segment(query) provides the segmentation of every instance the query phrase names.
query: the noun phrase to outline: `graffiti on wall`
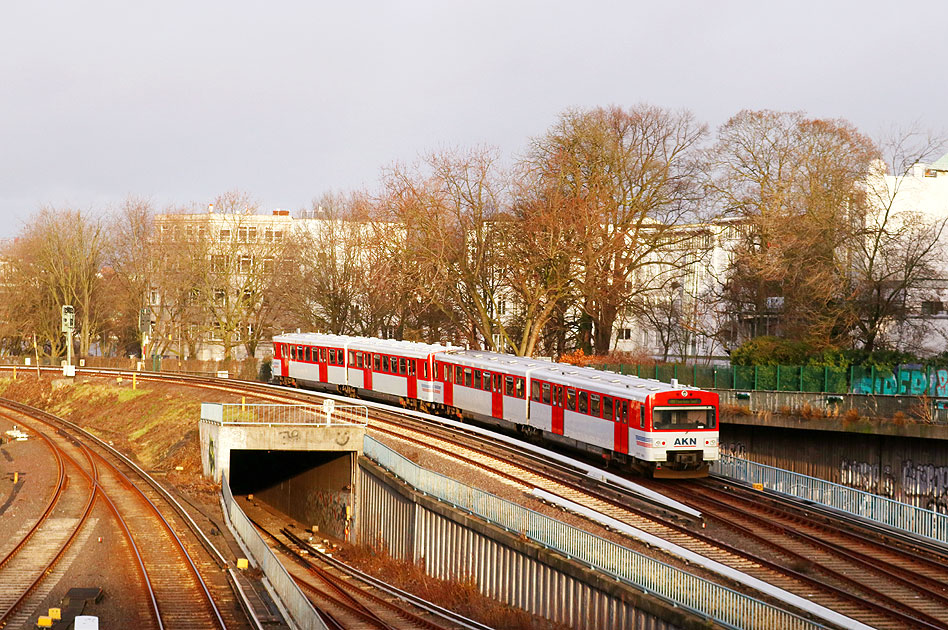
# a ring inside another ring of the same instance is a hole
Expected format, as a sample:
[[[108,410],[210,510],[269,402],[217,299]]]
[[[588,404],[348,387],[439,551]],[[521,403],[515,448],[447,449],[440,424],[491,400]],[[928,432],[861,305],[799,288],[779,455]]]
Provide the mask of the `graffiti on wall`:
[[[929,372],[924,369],[900,368],[891,374],[883,375],[869,376],[853,380],[853,393],[875,395],[928,395],[934,397],[948,397],[948,369],[940,369]]]
[[[948,514],[948,466],[937,466],[930,464],[914,464],[911,459],[902,462],[902,487],[908,502],[920,507],[941,513]]]
[[[889,498],[895,498],[896,486],[896,480],[889,465],[882,466],[853,460],[842,459],[840,467],[840,483],[853,488]]]
[[[889,465],[871,464],[867,462],[842,459],[840,467],[840,484],[948,515],[948,466],[936,466],[932,464],[916,464],[911,460],[903,460],[899,479]]]
[[[727,442],[721,441],[719,444],[719,451],[720,455],[734,457],[743,459],[747,458],[746,448],[743,442]]]

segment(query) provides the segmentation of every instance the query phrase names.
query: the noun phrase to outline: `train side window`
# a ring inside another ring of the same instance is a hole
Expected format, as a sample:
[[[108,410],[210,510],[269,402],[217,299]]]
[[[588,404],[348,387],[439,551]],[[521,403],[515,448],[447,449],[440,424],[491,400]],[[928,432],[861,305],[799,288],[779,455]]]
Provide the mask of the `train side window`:
[[[551,386],[547,383],[542,383],[542,403],[549,404],[551,400]]]
[[[493,391],[497,393],[501,393],[501,376],[495,373],[493,376]]]
[[[382,355],[382,371],[387,372],[389,372],[389,357],[386,355]]]
[[[523,378],[517,378],[515,384],[515,389],[516,387],[515,393],[517,398],[523,399],[525,392],[525,383]]]
[[[362,353],[358,353],[356,356],[356,367],[361,368],[362,368],[363,364],[363,357]]]
[[[514,377],[510,376],[505,376],[505,394],[512,397],[515,396]]]
[[[336,363],[336,353],[335,349],[331,348],[329,350],[329,363],[333,365]]]
[[[409,359],[407,363],[408,371],[409,376],[414,376],[416,372],[415,369],[415,360],[411,359]]]
[[[351,350],[349,350],[348,355],[348,363],[350,366],[355,364],[356,362],[356,355],[355,351]]]
[[[622,400],[617,402],[617,413],[620,413],[620,416],[622,423],[627,424],[629,423],[628,410],[628,401]],[[621,403],[621,413],[619,410],[619,406]]]
[[[429,365],[427,360],[426,360],[422,362],[422,374],[424,379],[429,379]]]
[[[603,417],[609,420],[613,420],[613,399],[609,397],[603,397]]]
[[[491,391],[491,373],[484,370],[482,381],[482,389],[485,391]]]
[[[576,391],[571,388],[566,388],[566,408],[571,411],[575,411],[576,407]]]
[[[587,413],[588,409],[588,393],[580,390],[578,398],[578,411],[581,413]]]
[[[479,370],[474,370],[473,375],[473,387],[478,390],[482,389],[482,372]]]
[[[374,370],[378,372],[381,368],[381,355],[377,354],[373,354],[373,360]]]
[[[461,385],[463,384],[463,370],[462,366],[455,366],[454,383]]]
[[[590,408],[590,414],[599,418],[600,414],[600,396],[592,393],[590,400],[591,401]]]
[[[327,362],[327,350],[324,348],[320,348],[319,354],[320,358],[320,362],[325,363]]]
[[[406,359],[404,358],[399,358],[399,374],[403,375],[407,375],[407,370]]]
[[[645,427],[645,405],[641,404],[639,408],[640,410],[640,418],[639,427],[644,429]]]
[[[472,383],[472,372],[471,368],[464,368],[463,373],[463,385],[467,387],[471,387]]]
[[[532,400],[539,402],[541,400],[540,393],[540,382],[536,380],[532,380],[531,385],[532,396]]]

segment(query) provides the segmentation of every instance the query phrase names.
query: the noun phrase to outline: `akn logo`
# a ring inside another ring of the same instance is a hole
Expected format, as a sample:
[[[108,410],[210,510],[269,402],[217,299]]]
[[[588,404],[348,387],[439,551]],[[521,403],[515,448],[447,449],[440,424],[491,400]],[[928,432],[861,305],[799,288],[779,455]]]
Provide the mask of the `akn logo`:
[[[696,446],[697,444],[696,438],[676,438],[673,446]]]

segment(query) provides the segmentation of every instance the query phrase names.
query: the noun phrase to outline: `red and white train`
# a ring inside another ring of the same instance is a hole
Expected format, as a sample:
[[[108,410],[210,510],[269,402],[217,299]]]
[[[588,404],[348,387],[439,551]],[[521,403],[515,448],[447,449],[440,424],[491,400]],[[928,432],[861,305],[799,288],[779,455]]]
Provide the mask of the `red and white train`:
[[[274,382],[393,401],[410,408],[512,427],[523,433],[596,453],[658,477],[694,477],[707,475],[708,465],[718,458],[718,397],[715,393],[581,367],[502,354],[426,343],[309,333],[275,335],[272,373]]]

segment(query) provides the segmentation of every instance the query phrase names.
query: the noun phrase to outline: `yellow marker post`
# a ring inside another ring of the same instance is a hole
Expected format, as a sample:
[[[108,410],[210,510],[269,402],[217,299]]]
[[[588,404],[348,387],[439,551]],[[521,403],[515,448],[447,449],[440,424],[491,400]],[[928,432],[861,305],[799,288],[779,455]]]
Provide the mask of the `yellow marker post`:
[[[137,374],[135,373],[133,373],[133,390],[137,389]]]
[[[48,615],[51,619],[56,620],[61,620],[61,608],[49,608]]]
[[[14,484],[18,483],[18,472],[14,472],[13,482]]]
[[[237,561],[237,568],[240,569],[247,569],[249,565],[248,559],[244,558],[238,558]]]
[[[245,400],[246,400],[245,396],[242,396],[241,399],[241,410],[242,412],[245,411]]]
[[[49,616],[40,616],[37,621],[37,627],[42,628],[51,628],[53,621]]]
[[[763,489],[763,484],[761,483],[753,483],[753,487],[755,490],[762,491]]]

